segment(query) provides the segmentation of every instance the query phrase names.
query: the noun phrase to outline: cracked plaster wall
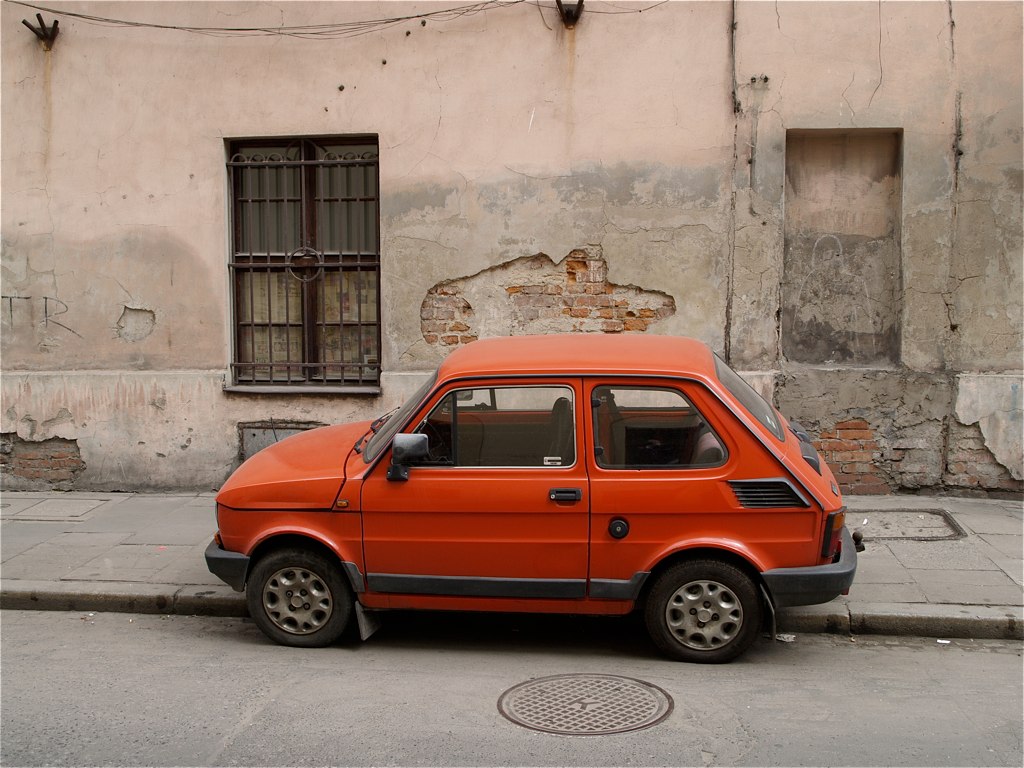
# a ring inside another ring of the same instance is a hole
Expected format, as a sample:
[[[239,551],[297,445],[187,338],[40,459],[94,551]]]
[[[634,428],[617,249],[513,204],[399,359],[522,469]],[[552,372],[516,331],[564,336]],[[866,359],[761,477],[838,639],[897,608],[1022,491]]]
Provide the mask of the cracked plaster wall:
[[[433,288],[474,276],[472,309],[496,334],[501,323],[485,278],[542,253],[558,264],[574,251],[601,254],[609,284],[663,293],[676,309],[650,331],[698,336],[764,384],[776,381],[783,410],[825,433],[860,432],[885,487],[957,487],[952,445],[962,437],[975,462],[987,462],[1020,487],[1020,459],[993,425],[1021,367],[1021,14],[1017,3],[669,3],[640,14],[601,14],[595,0],[572,32],[562,27],[552,9],[523,4],[421,25],[413,22],[338,41],[274,37],[220,38],[146,29],[120,30],[61,18],[61,35],[48,53],[20,23],[24,8],[2,5],[2,281],[3,431],[37,441],[52,435],[78,441],[86,466],[76,487],[207,487],[220,482],[236,461],[238,422],[270,419],[329,422],[376,415],[401,400],[441,354],[423,335],[421,307]],[[234,137],[347,134],[377,132],[380,145],[384,373],[380,398],[241,396],[223,393],[231,339],[227,256],[229,226],[224,141]],[[787,131],[902,129],[899,350],[888,366],[873,369],[788,361],[780,349]],[[80,5],[86,11],[180,25],[271,27],[371,19],[385,7],[375,3],[209,3]],[[394,15],[419,12],[420,5],[391,3]]]
[[[1022,399],[1022,378],[1018,376],[985,376],[965,374],[958,377],[954,413],[960,424],[967,426],[978,424],[984,446],[988,448],[998,464],[1005,468],[1013,479],[1019,481],[1023,479],[1024,451],[1021,446],[1024,433],[1024,423]]]

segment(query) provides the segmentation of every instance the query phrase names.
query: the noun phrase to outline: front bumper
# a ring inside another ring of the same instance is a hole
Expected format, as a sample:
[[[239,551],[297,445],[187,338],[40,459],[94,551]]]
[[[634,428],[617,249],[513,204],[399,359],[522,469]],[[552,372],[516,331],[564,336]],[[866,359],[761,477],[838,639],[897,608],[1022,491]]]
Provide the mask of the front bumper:
[[[205,558],[209,571],[225,582],[236,591],[243,592],[249,567],[250,558],[240,553],[224,550],[218,546],[217,541],[212,540],[205,551]]]
[[[841,535],[841,554],[838,562],[818,566],[774,569],[763,572],[762,576],[776,607],[787,607],[825,603],[846,592],[853,583],[857,565],[857,554],[856,547],[849,529],[844,526]]]

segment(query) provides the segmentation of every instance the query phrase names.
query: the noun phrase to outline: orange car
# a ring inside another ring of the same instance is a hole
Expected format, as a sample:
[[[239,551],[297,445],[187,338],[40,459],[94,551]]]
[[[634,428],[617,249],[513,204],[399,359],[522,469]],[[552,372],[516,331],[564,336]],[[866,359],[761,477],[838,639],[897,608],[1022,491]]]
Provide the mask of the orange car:
[[[621,615],[640,608],[653,641],[667,656],[688,661],[725,662],[741,654],[773,619],[776,607],[821,603],[847,592],[854,578],[857,555],[836,481],[801,429],[790,424],[705,345],[691,339],[652,335],[550,335],[480,340],[455,351],[401,408],[376,420],[317,429],[285,439],[250,458],[228,479],[216,499],[219,530],[205,553],[209,569],[236,590],[246,590],[250,616],[271,639],[288,646],[322,646],[337,640],[355,614],[362,636],[369,636],[374,611],[391,608]]]

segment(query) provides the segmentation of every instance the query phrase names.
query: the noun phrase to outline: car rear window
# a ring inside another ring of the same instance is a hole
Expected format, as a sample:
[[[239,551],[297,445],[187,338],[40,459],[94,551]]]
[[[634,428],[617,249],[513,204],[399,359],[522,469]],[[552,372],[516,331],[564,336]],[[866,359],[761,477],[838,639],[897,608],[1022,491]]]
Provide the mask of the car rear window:
[[[785,433],[779,416],[775,409],[754,389],[719,357],[715,355],[716,372],[720,381],[726,388],[755,419],[781,441],[785,439]]]

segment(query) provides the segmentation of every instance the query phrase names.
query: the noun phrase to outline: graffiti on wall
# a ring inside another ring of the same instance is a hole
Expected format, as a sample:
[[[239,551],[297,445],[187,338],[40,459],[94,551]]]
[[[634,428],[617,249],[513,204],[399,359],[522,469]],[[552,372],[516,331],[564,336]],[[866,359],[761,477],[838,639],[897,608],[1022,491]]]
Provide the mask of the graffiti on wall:
[[[80,334],[68,325],[66,316],[63,320],[56,319],[66,315],[69,310],[69,306],[58,298],[46,296],[38,297],[2,295],[2,315],[9,323],[11,330],[17,330],[19,326],[32,325],[39,325],[48,329],[56,327],[68,332],[79,338],[83,338]],[[36,323],[34,319],[41,310],[42,320]]]

